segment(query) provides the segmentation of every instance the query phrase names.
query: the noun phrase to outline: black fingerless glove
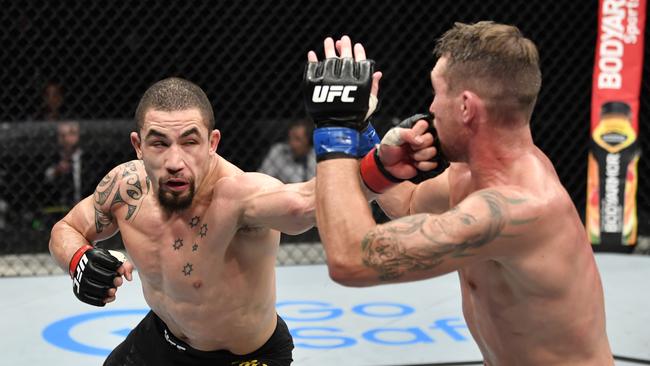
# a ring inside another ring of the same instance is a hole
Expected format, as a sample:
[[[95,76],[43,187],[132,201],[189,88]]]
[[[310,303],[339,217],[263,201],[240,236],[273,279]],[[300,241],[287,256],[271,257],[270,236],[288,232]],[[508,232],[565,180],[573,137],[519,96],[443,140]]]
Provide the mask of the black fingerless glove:
[[[69,266],[69,271],[73,281],[73,291],[76,297],[83,302],[96,306],[105,306],[104,299],[108,297],[107,293],[110,288],[116,288],[113,281],[116,277],[120,276],[117,270],[122,264],[120,260],[111,254],[108,250],[101,248],[95,248],[89,245],[85,245],[77,250],[73,256]]]
[[[416,114],[407,118],[399,123],[396,127],[408,128],[409,130],[418,120],[425,119],[428,123],[428,128],[426,132],[431,133],[434,139],[434,143],[433,145],[436,149],[436,155],[429,161],[437,163],[437,167],[429,171],[422,171],[418,170],[418,173],[413,177],[408,180],[414,183],[418,184],[428,179],[433,178],[439,175],[449,167],[450,163],[445,157],[440,145],[440,143],[437,132],[433,124],[433,117],[429,114]]]
[[[332,126],[345,127],[361,131],[367,127],[366,119],[369,106],[370,91],[372,84],[372,76],[374,72],[374,61],[370,60],[356,61],[352,58],[328,58],[323,61],[317,62],[309,62],[305,69],[303,80],[304,101],[307,112],[313,120],[316,128]]]

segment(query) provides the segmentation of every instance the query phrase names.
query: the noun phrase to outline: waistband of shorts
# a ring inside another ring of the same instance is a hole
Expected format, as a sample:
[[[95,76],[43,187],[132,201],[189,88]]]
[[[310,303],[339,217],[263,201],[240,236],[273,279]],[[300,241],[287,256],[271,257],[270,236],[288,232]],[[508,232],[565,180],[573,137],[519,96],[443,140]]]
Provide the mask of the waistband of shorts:
[[[277,314],[277,322],[275,330],[269,339],[258,349],[246,355],[236,355],[227,350],[221,350],[205,351],[196,349],[174,336],[162,319],[151,310],[149,315],[155,324],[158,331],[168,345],[179,352],[191,354],[198,357],[210,359],[220,359],[224,357],[236,357],[238,358],[257,355],[259,353],[267,350],[268,346],[276,342],[277,338],[281,338],[281,333],[288,333],[288,329],[285,323],[281,317]],[[293,345],[291,341],[291,349]]]

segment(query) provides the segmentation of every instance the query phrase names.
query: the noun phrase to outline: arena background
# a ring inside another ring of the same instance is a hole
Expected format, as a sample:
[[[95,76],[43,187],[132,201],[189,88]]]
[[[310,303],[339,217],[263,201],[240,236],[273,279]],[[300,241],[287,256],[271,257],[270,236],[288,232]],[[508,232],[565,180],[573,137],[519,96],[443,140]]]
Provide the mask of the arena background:
[[[43,173],[56,156],[56,123],[41,121],[42,89],[48,80],[55,80],[64,87],[63,120],[80,121],[84,165],[90,169],[82,178],[92,188],[112,166],[135,157],[127,135],[133,128],[132,116],[140,96],[151,83],[169,76],[180,76],[198,83],[210,97],[223,138],[218,152],[245,170],[255,171],[272,143],[285,139],[287,122],[303,116],[301,76],[308,49],[322,50],[322,38],[347,34],[364,45],[384,75],[380,90],[381,104],[375,123],[380,131],[387,129],[395,120],[427,109],[432,97],[427,76],[435,61],[432,55],[435,39],[456,22],[491,20],[514,24],[538,45],[544,82],[532,122],[535,143],[549,155],[580,213],[584,214],[591,86],[597,23],[597,1],[423,1],[344,1],[323,0],[317,1],[204,1],[179,2],[0,1],[1,46],[0,131],[0,276],[59,273],[50,263],[47,245],[51,226],[69,208],[52,203],[53,188],[44,183]],[[650,211],[648,147],[649,89],[648,47],[645,48],[640,120],[641,157],[639,168],[638,210],[640,235],[650,235]],[[316,231],[294,238],[284,236],[280,264],[322,262],[320,245],[300,243],[318,241]],[[120,248],[119,235],[102,245]]]

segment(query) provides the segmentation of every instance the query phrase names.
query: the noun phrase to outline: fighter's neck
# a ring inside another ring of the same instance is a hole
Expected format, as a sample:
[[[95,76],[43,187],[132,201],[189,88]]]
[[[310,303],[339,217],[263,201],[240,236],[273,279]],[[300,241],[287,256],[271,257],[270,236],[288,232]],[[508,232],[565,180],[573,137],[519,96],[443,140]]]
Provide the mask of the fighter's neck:
[[[221,169],[224,164],[221,162],[222,158],[217,154],[211,156],[207,171],[202,180],[197,185],[197,189],[195,197],[195,201],[199,200],[200,201],[210,198],[216,183],[221,177],[223,175]]]
[[[519,167],[518,161],[533,152],[536,148],[533,142],[530,130],[526,125],[524,127],[507,130],[495,130],[487,131],[483,136],[479,136],[470,143],[468,154],[468,165],[472,174],[472,179],[479,186],[488,186],[494,184],[507,184],[513,172],[512,170]]]

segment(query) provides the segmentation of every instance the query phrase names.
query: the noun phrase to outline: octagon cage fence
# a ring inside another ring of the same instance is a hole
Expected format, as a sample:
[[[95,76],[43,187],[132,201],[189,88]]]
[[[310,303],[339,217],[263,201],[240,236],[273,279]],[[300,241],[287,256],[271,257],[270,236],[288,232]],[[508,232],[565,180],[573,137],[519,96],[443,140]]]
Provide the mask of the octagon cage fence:
[[[380,90],[381,107],[373,122],[381,133],[403,118],[426,110],[432,98],[428,75],[435,62],[432,52],[436,38],[455,23],[491,20],[515,25],[539,46],[543,83],[531,124],[535,143],[549,156],[583,219],[585,204],[592,73],[597,32],[597,1],[431,1],[423,0],[401,1],[215,1],[167,2],[159,1],[117,2],[2,0],[0,13],[2,53],[0,127],[0,276],[62,273],[49,258],[48,243],[51,226],[81,197],[90,194],[103,175],[117,164],[136,158],[128,138],[134,128],[133,115],[140,97],[149,85],[165,77],[178,76],[194,81],[205,90],[215,110],[216,126],[223,133],[218,153],[248,172],[257,170],[273,144],[286,140],[289,123],[305,117],[300,83],[308,49],[321,51],[323,37],[348,35],[362,43],[384,75]],[[645,252],[650,231],[650,165],[647,158],[650,97],[641,98],[640,143],[642,154],[639,165],[638,210],[640,239],[635,251]],[[283,235],[278,264],[323,263],[324,257],[316,228],[296,237]],[[60,124],[78,125],[81,168],[75,179],[62,182],[52,177],[60,158]],[[647,96],[650,88],[648,46],[645,50],[641,96]],[[122,248],[120,234],[98,245],[109,248]],[[387,219],[375,204],[372,210],[379,222]]]

